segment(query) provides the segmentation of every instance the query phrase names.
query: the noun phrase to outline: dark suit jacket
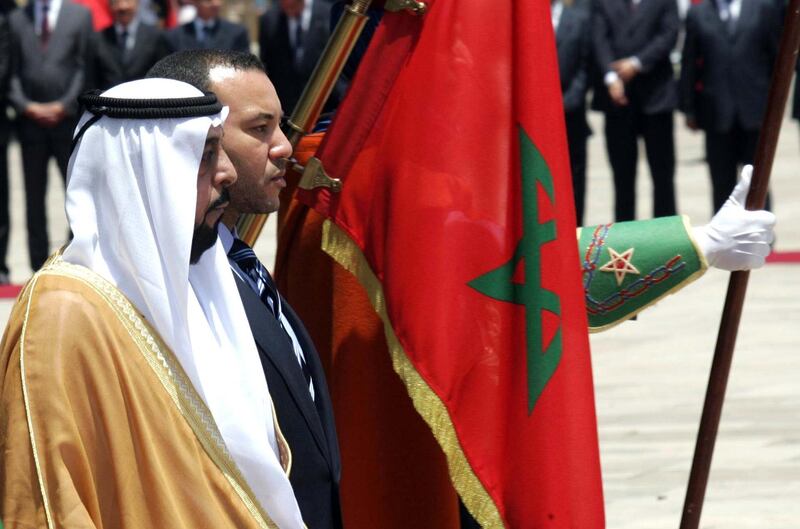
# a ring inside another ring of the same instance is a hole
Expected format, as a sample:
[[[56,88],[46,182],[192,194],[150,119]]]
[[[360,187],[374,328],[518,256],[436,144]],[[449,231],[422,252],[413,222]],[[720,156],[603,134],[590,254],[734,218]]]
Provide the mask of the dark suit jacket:
[[[198,41],[194,22],[187,23],[166,32],[165,37],[169,53],[190,49],[215,49],[232,50],[246,52],[250,52],[250,43],[247,29],[241,25],[218,18],[216,28],[211,37],[210,41]]]
[[[588,82],[588,69],[590,49],[590,21],[588,12],[584,8],[565,5],[560,20],[556,33],[556,40],[561,86],[565,112],[585,111]]]
[[[615,60],[635,56],[641,61],[642,70],[626,87],[626,94],[631,105],[648,115],[673,111],[677,105],[677,90],[669,55],[677,41],[679,26],[677,4],[675,0],[642,0],[632,12],[627,0],[595,0],[592,21],[592,42],[599,78],[611,70],[610,65]],[[615,108],[601,79],[599,79],[593,102],[593,109],[607,111]]]
[[[304,34],[302,62],[296,66],[293,59],[294,53],[289,40],[287,17],[276,3],[259,18],[259,30],[260,57],[265,66],[268,75],[275,87],[285,113],[291,113],[309,78],[330,36],[330,4],[325,0],[315,0],[312,5],[312,9],[309,27]],[[337,105],[344,93],[344,84],[338,82],[324,110],[332,110]]]
[[[89,87],[93,88],[106,89],[120,83],[144,78],[148,70],[159,60],[167,54],[163,33],[159,28],[140,22],[137,27],[133,49],[129,50],[124,60],[116,30],[113,25],[93,35],[93,39],[91,67],[92,71]]]
[[[316,399],[312,399],[289,338],[252,288],[234,273],[236,282],[259,353],[281,430],[292,452],[292,465],[289,477],[306,525],[314,529],[340,529],[342,525],[339,499],[340,459],[331,402],[323,370],[316,350],[304,326],[286,301],[282,298],[282,307],[301,345],[314,385]]]
[[[704,0],[688,9],[686,23],[686,36],[683,50],[681,82],[681,109],[689,116],[693,117],[701,128],[720,132],[729,131],[737,120],[744,129],[758,130],[765,110],[772,70],[776,58],[781,29],[781,15],[773,0],[742,0],[741,11],[732,36],[721,21],[715,2]]]
[[[34,27],[33,2],[12,12],[9,18],[11,40],[12,74],[9,90],[9,99],[20,114],[31,102],[62,102],[70,116],[78,115],[77,97],[84,91],[88,44],[93,31],[91,14],[87,8],[65,0],[61,6],[56,26],[52,30],[47,47],[42,49]]]

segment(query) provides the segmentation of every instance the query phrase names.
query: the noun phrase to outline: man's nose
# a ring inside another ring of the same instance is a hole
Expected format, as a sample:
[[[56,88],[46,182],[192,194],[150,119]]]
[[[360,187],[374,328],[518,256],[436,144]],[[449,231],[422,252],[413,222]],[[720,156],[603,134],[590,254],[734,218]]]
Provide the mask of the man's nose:
[[[215,178],[216,185],[222,187],[228,187],[235,183],[238,177],[235,169],[229,157],[222,147],[220,150]]]
[[[283,159],[283,160],[287,159],[292,155],[293,149],[287,137],[279,127],[275,134],[273,143],[269,151],[269,156],[271,160],[275,161]]]

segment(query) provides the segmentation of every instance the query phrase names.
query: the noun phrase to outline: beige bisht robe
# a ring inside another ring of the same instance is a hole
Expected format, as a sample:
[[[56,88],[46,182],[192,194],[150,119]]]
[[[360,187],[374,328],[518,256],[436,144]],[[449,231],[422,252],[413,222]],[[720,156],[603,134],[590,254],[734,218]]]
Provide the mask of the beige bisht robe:
[[[36,274],[21,293],[11,315],[0,352],[0,518],[7,529],[36,527],[161,529],[196,528],[255,528],[276,527],[255,499],[226,450],[211,415],[173,355],[130,302],[114,286],[86,268],[56,260]],[[290,466],[289,457],[281,457],[284,470]]]

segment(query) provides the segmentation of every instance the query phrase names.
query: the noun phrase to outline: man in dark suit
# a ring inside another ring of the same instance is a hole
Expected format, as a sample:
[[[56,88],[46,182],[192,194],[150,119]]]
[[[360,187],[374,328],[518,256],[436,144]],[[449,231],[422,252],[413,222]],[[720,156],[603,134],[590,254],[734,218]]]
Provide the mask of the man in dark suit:
[[[596,89],[592,108],[604,111],[606,143],[615,183],[615,215],[617,222],[635,218],[635,186],[639,136],[643,137],[654,190],[654,217],[673,215],[676,211],[674,187],[675,158],[673,124],[673,112],[677,104],[677,92],[670,55],[678,36],[679,20],[676,0],[595,0],[592,21],[592,43],[600,80]]]
[[[738,166],[753,163],[761,123],[766,106],[773,66],[776,58],[781,30],[781,13],[774,0],[704,0],[689,9],[686,22],[686,36],[683,49],[681,79],[681,105],[688,128],[705,130],[706,154],[712,182],[714,211],[719,210],[735,185],[739,171]]]
[[[162,31],[158,28],[142,21],[137,17],[139,6],[138,0],[111,0],[110,5],[114,21],[112,25],[93,35],[93,43],[92,78],[89,84],[92,88],[106,89],[120,83],[143,78],[149,69],[161,58],[166,55],[166,44],[163,39]]]
[[[9,97],[18,115],[18,130],[22,153],[26,198],[26,211],[31,269],[36,270],[42,266],[49,254],[45,201],[48,162],[51,156],[55,157],[63,177],[66,176],[73,130],[77,119],[77,96],[84,90],[87,47],[93,30],[91,15],[86,7],[64,0],[34,0],[25,7],[13,11],[9,18],[12,53],[12,75],[10,80]]]
[[[0,284],[8,284],[10,280],[6,259],[9,231],[9,196],[7,150],[11,127],[7,115],[6,108],[7,104],[6,97],[8,81],[10,74],[10,40],[8,27],[7,14],[4,10],[0,9]]]
[[[259,41],[260,57],[270,78],[274,84],[285,111],[290,114],[294,108],[330,36],[330,15],[331,7],[327,0],[279,0],[259,18]],[[343,83],[338,83],[326,105],[327,110],[335,108],[343,95],[345,87]]]
[[[214,49],[231,50],[249,52],[250,42],[247,30],[244,26],[220,18],[221,9],[223,4],[223,0],[192,0],[198,14],[194,20],[166,32],[165,34],[168,52],[172,52],[191,49]]]
[[[550,5],[555,32],[562,92],[576,212],[577,225],[582,226],[585,198],[586,174],[587,140],[591,132],[586,119],[586,96],[588,88],[589,64],[591,47],[589,14],[587,10],[577,6],[572,0],[553,0]]]
[[[238,179],[236,185],[230,187],[230,203],[220,226],[219,235],[228,252],[231,265],[261,359],[280,428],[291,449],[292,465],[289,478],[306,525],[315,529],[334,529],[342,526],[339,495],[340,459],[331,403],[323,370],[316,350],[303,324],[276,289],[271,277],[250,248],[239,239],[234,227],[240,214],[275,212],[279,205],[279,192],[285,186],[284,167],[293,150],[279,127],[282,111],[279,99],[258,58],[254,55],[220,50],[190,50],[168,56],[154,66],[147,76],[177,79],[214,92],[222,103],[231,109],[224,126],[223,147],[236,168]]]

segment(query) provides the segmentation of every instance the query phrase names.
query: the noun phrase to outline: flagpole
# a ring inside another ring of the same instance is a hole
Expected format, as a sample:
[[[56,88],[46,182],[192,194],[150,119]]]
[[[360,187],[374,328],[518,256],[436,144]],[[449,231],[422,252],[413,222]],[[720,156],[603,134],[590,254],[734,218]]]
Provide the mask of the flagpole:
[[[680,529],[698,529],[721,413],[749,276],[749,271],[738,271],[731,274],[712,364],[683,510]],[[779,51],[770,86],[767,106],[760,133],[755,159],[751,188],[746,201],[746,209],[763,209],[767,194],[768,185],[786,103],[800,43],[800,0],[790,0],[786,13]]]
[[[343,15],[333,32],[314,69],[287,124],[287,135],[291,146],[295,148],[304,135],[311,132],[358,38],[362,31],[367,19],[366,12],[372,0],[353,0],[352,4],[345,7]],[[256,242],[267,219],[266,214],[243,214],[239,219],[236,225],[239,236],[244,242],[251,246]],[[317,185],[337,188],[338,183],[332,179],[320,177]]]

